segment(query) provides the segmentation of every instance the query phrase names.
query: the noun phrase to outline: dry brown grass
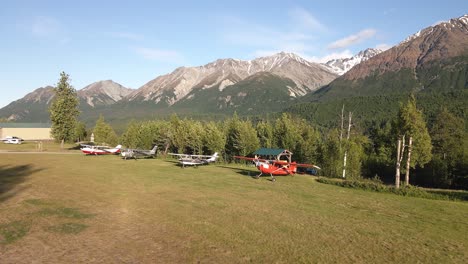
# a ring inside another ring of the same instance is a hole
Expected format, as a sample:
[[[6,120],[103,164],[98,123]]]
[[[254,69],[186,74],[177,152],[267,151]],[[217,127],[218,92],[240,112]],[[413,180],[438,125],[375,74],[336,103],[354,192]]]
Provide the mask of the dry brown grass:
[[[214,263],[226,262],[297,263],[319,262],[360,263],[392,262],[405,263],[464,263],[468,257],[466,250],[468,243],[468,203],[429,200],[353,190],[316,183],[313,177],[299,175],[295,177],[278,177],[275,183],[263,178],[256,180],[247,175],[257,173],[251,168],[219,165],[182,169],[170,161],[157,159],[125,161],[113,156],[55,155],[1,154],[0,161],[0,230],[17,230],[20,237],[13,240],[0,242],[0,258],[2,263],[29,263],[35,261],[42,263],[189,263],[195,262]],[[10,177],[1,177],[3,171]]]

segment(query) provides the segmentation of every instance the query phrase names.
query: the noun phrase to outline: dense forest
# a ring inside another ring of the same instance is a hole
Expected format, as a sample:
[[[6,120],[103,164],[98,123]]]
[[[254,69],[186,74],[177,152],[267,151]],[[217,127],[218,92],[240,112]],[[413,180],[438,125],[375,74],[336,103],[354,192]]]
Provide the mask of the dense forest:
[[[168,152],[202,154],[210,154],[220,151],[225,162],[236,162],[231,158],[236,155],[248,155],[260,147],[289,149],[293,154],[294,161],[318,164],[321,168],[319,175],[339,178],[343,176],[344,156],[347,155],[346,170],[346,179],[372,178],[389,183],[394,183],[397,146],[397,140],[406,137],[406,145],[408,150],[408,138],[412,138],[411,174],[410,183],[419,186],[443,188],[468,189],[468,140],[465,123],[466,117],[466,108],[462,102],[467,93],[463,90],[444,94],[432,95],[402,95],[395,97],[380,96],[378,100],[362,97],[347,99],[323,105],[311,103],[297,106],[288,113],[270,116],[240,117],[236,114],[223,120],[202,121],[197,119],[172,115],[171,117],[144,121],[130,121],[119,137],[110,124],[106,123],[102,115],[97,121],[95,126],[88,134],[94,132],[95,142],[112,144],[120,143],[129,148],[143,148],[148,149],[155,144],[159,145],[160,155]],[[77,129],[77,137],[82,138],[86,136],[86,128],[82,123]],[[367,109],[388,109],[372,112],[366,112]],[[349,103],[350,99],[359,104]],[[407,168],[402,166],[402,174]]]

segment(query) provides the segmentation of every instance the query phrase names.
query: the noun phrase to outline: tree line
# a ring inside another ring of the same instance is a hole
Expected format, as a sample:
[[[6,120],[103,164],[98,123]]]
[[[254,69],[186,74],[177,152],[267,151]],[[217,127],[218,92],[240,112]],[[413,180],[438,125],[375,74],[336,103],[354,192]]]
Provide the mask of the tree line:
[[[61,79],[56,89],[57,96],[50,109],[53,126],[52,132],[55,139],[59,141],[71,141],[86,138],[93,132],[96,143],[119,144],[129,148],[141,148],[148,149],[157,144],[161,153],[173,152],[209,155],[218,151],[225,162],[232,162],[235,155],[247,156],[260,147],[287,149],[294,153],[293,159],[298,162],[316,164],[322,168],[319,174],[330,177],[343,177],[345,168],[347,179],[376,178],[391,183],[395,181],[395,165],[400,158],[408,161],[408,168],[401,165],[401,172],[411,171],[411,183],[425,186],[468,189],[468,174],[467,135],[463,118],[459,117],[442,107],[429,127],[425,121],[424,114],[417,106],[415,97],[411,96],[399,108],[397,115],[388,120],[376,123],[370,128],[359,124],[359,120],[351,122],[351,118],[346,130],[343,125],[329,128],[317,126],[299,117],[288,113],[284,113],[274,118],[258,118],[254,120],[240,117],[236,114],[222,121],[203,121],[186,118],[180,118],[175,114],[166,119],[143,121],[131,121],[121,135],[117,135],[110,124],[106,123],[101,115],[92,130],[87,132],[84,124],[76,120],[76,112],[69,109],[63,113],[56,113],[72,106],[59,98],[72,97],[73,91],[64,94],[63,87],[71,89],[66,75],[61,75]],[[401,157],[397,155],[397,141],[406,138]],[[407,158],[409,153],[405,150],[411,149],[411,159]],[[410,137],[412,141],[411,148],[408,144]],[[347,132],[349,136],[343,136]]]

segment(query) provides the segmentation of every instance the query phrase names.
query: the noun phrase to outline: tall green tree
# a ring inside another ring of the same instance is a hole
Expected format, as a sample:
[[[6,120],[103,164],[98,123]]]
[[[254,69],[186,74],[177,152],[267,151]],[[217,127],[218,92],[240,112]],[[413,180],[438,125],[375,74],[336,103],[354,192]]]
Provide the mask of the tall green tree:
[[[319,147],[321,143],[321,138],[319,133],[313,127],[306,123],[302,121],[301,130],[301,140],[298,145],[294,153],[295,159],[302,162],[310,163],[314,163],[314,164],[319,162]]]
[[[464,155],[467,148],[467,134],[464,128],[465,128],[464,120],[452,114],[444,107],[438,114],[431,129],[431,134],[433,146],[433,158],[429,165],[427,170],[424,170],[424,174],[429,178],[427,182],[436,187],[440,187],[467,188],[462,183],[468,178],[468,174],[466,172],[467,163]]]
[[[282,148],[287,149],[294,153],[302,139],[301,134],[301,128],[299,124],[287,113],[283,113],[282,116],[275,121],[274,133],[278,147]]]
[[[348,151],[347,155],[346,174],[346,179],[358,179],[362,177],[362,165],[366,157],[365,153],[365,149],[367,145],[369,145],[370,141],[366,136],[357,134],[359,135],[353,135],[351,139],[344,144]]]
[[[463,145],[465,132],[464,127],[465,127],[464,120],[455,116],[451,113],[445,108],[443,108],[436,118],[433,126],[431,130],[432,141],[434,148],[432,153],[440,158],[440,159],[445,160],[451,165],[453,165],[462,158],[464,150]]]
[[[75,126],[75,140],[78,141],[82,141],[87,137],[87,133],[86,126],[84,122],[80,122],[78,121]]]
[[[204,140],[203,140],[207,153],[204,153],[210,155],[214,153],[215,152],[219,152],[220,154],[224,152],[224,148],[226,143],[226,137],[223,131],[220,127],[219,125],[212,121],[206,124],[205,127]]]
[[[397,161],[397,164],[395,180],[397,189],[399,186],[399,170],[406,167],[405,185],[409,185],[410,179],[410,168],[414,168],[419,165],[422,169],[431,159],[432,155],[432,147],[431,140],[422,111],[417,109],[415,95],[411,95],[407,103],[401,106],[399,110],[396,122],[397,136],[407,140],[403,140],[401,148],[402,154],[400,160],[403,164]],[[405,163],[402,159],[404,156],[405,148],[406,143],[408,143],[407,152],[407,160]]]
[[[111,144],[113,145],[117,143],[118,139],[117,135],[113,129],[109,124],[105,122],[104,117],[100,115],[93,130],[94,135],[95,139],[95,142],[106,144]]]
[[[187,119],[182,119],[184,120],[179,119],[177,115],[173,115],[170,120],[171,128],[171,142],[173,147],[177,153],[186,153],[194,151],[190,149],[190,138],[191,134],[190,129],[190,125]]]
[[[259,145],[259,140],[257,136],[257,132],[250,121],[243,121],[239,119],[235,112],[234,117],[227,121],[226,128],[226,147],[225,145],[226,154],[231,157],[236,155],[240,155],[245,156],[258,149]]]
[[[324,143],[320,147],[320,154],[321,152],[320,162],[322,170],[321,172],[324,176],[331,177],[342,177],[343,163],[343,158],[344,152],[340,146],[339,133],[337,129],[332,129],[326,136]]]
[[[134,120],[132,120],[127,126],[127,130],[123,133],[121,137],[121,141],[123,145],[129,148],[136,148],[141,147],[140,144],[140,132],[142,124]]]
[[[262,121],[258,123],[257,124],[256,129],[260,144],[260,146],[267,148],[271,148],[275,145],[274,138],[274,131],[273,126],[269,123],[271,122]]]
[[[431,152],[432,148],[431,140],[423,114],[421,110],[417,109],[415,95],[411,95],[407,103],[400,107],[396,123],[397,135],[399,137],[405,136],[407,143],[411,136],[413,139],[413,143],[410,167],[414,168],[418,166],[422,167],[430,161],[432,156]]]
[[[69,75],[64,72],[61,72],[59,81],[57,85],[54,89],[55,96],[49,108],[50,118],[52,124],[51,129],[51,134],[54,139],[62,142],[62,149],[64,141],[72,141],[75,137],[75,126],[80,112],[78,109],[79,102],[76,91],[70,83]]]

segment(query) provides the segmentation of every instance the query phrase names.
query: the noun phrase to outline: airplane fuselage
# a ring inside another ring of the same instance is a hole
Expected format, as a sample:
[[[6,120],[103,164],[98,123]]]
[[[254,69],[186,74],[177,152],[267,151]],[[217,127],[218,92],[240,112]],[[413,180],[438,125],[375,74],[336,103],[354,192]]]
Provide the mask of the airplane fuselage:
[[[274,163],[262,162],[259,161],[255,163],[257,168],[262,174],[279,175],[288,175],[295,174],[297,171],[297,167],[295,162],[290,163],[272,162]]]
[[[100,155],[115,154],[119,154],[120,152],[120,147],[112,148],[108,148],[96,146],[90,146],[92,147],[87,147],[81,148],[81,150],[84,154],[89,155]]]

